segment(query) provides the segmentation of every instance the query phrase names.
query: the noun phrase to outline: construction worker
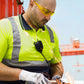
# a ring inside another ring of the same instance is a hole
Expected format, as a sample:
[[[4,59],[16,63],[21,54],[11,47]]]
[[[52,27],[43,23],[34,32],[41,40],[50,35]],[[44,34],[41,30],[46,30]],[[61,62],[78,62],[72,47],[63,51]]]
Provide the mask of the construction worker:
[[[9,18],[3,19],[0,22],[0,84],[28,84],[32,83],[39,84],[48,84],[49,80],[56,80],[61,78],[63,74],[63,68],[61,60],[61,56],[59,50],[59,45],[58,38],[54,31],[46,25],[45,25],[50,19],[50,18],[54,13],[56,6],[56,0],[30,0],[29,6],[27,11],[25,13],[18,16],[14,16]]]

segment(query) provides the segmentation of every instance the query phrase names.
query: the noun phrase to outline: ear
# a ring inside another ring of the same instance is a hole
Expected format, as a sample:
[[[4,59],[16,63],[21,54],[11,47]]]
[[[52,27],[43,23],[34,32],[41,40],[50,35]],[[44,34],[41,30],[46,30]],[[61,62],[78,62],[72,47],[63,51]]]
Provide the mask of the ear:
[[[30,6],[33,6],[34,4],[34,0],[30,0]]]

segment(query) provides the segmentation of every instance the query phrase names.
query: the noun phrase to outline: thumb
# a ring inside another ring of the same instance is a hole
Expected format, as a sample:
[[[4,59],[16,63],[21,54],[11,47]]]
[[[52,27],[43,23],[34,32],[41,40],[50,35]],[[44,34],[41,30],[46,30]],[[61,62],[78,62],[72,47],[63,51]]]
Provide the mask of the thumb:
[[[51,80],[48,80],[45,76],[44,79],[47,83],[48,84],[53,84],[49,81]]]

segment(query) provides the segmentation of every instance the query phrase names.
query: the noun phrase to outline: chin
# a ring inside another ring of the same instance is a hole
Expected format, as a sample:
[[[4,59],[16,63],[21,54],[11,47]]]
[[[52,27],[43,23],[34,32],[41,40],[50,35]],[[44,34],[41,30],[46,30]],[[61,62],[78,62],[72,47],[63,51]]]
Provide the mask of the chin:
[[[41,23],[41,27],[42,27],[47,23],[43,23],[42,25]]]
[[[42,23],[37,25],[39,26],[37,27],[45,27],[43,26],[47,23]]]
[[[38,26],[40,27],[38,28],[43,27],[44,27],[44,24],[42,24]]]

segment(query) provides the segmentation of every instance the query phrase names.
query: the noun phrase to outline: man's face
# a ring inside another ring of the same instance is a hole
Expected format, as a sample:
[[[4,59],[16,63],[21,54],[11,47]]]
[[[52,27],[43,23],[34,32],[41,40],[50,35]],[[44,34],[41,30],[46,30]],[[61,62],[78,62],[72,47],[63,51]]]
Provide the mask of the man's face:
[[[49,21],[52,14],[55,10],[56,5],[56,1],[54,0],[40,0],[40,2],[34,2],[34,4],[31,11],[31,19],[34,25],[38,27],[43,27],[45,23],[47,23]]]

